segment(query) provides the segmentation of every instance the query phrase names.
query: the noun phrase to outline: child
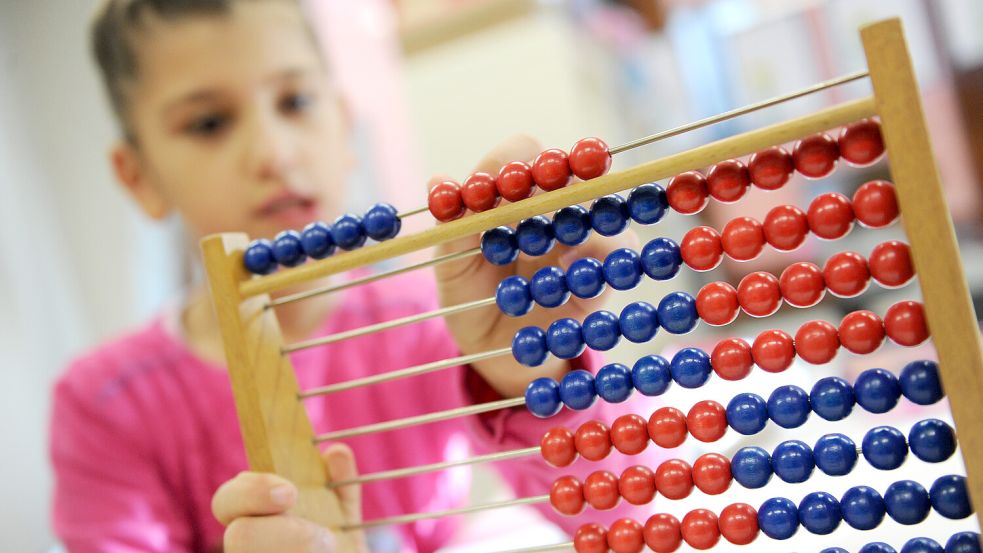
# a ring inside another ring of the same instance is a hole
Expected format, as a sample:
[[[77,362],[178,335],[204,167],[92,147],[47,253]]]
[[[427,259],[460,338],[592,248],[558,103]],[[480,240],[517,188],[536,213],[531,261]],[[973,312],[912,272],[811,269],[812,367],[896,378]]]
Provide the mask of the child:
[[[331,220],[345,203],[345,184],[352,157],[346,108],[295,0],[108,0],[92,28],[95,52],[124,137],[112,150],[111,161],[119,181],[148,217],[162,219],[176,212],[194,237],[233,230],[264,238],[315,220]],[[77,359],[56,386],[50,448],[56,477],[53,513],[55,530],[71,552],[218,551],[226,537],[227,551],[330,551],[331,534],[283,514],[295,495],[291,486],[274,476],[245,473],[246,465],[218,331],[206,289],[201,282],[188,290],[182,303],[133,332]],[[512,272],[528,275],[540,264],[566,264],[573,257],[605,255],[619,239],[604,239],[505,268],[474,259],[439,268],[435,292],[424,274],[393,279],[277,308],[286,343],[433,309],[438,297],[445,306],[490,296],[499,280]],[[543,326],[560,317],[581,318],[598,304],[573,301],[563,307],[512,320],[484,309],[443,321],[434,320],[301,352],[292,357],[302,389],[455,356],[503,347],[520,326]],[[541,375],[560,379],[572,366],[555,358],[536,369],[519,369],[512,359],[498,359],[353,391],[305,404],[319,433],[522,394],[526,383]],[[461,458],[470,447],[486,452],[536,445],[546,429],[559,425],[574,429],[587,416],[568,412],[546,422],[534,418],[522,408],[351,439],[325,452],[334,474],[353,475],[352,450],[363,473]],[[456,507],[466,503],[468,472],[460,469],[365,485],[363,490],[345,490],[342,498],[351,517],[373,518]],[[374,551],[434,551],[450,538],[458,521],[445,518],[368,533],[368,547]],[[545,494],[557,473],[536,457],[497,466],[519,496]],[[533,158],[541,148],[531,139],[519,136],[494,149],[477,168],[495,173],[506,161]],[[571,364],[594,370],[598,360],[586,355]],[[475,237],[445,247],[452,252],[478,243]],[[590,414],[610,424],[614,416],[594,410]]]

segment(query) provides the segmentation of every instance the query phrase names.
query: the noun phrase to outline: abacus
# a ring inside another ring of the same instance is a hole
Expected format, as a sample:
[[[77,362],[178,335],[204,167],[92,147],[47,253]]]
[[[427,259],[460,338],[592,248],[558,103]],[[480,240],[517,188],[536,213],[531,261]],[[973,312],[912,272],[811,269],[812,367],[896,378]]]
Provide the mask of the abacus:
[[[785,540],[801,529],[822,536],[845,524],[860,530],[874,530],[886,516],[905,525],[921,523],[931,510],[954,520],[971,516],[970,497],[983,498],[983,437],[974,411],[983,399],[983,365],[978,328],[925,127],[920,100],[900,21],[887,19],[860,30],[869,70],[610,149],[599,139],[583,139],[568,153],[547,149],[531,165],[512,161],[496,175],[475,172],[461,185],[448,181],[431,189],[428,206],[403,213],[382,203],[361,217],[346,214],[330,225],[314,222],[301,233],[287,230],[271,242],[230,234],[207,237],[202,243],[209,282],[220,323],[250,468],[287,476],[302,490],[294,513],[339,531],[344,543],[346,530],[447,516],[522,503],[549,502],[562,515],[590,517],[586,506],[603,511],[623,500],[634,505],[688,497],[694,490],[715,496],[733,485],[760,489],[774,476],[792,483],[806,482],[815,469],[836,477],[848,474],[860,458],[882,471],[897,468],[911,454],[921,462],[940,462],[956,453],[956,431],[939,419],[921,420],[906,435],[890,425],[868,430],[860,446],[842,434],[826,434],[812,447],[798,440],[784,441],[770,453],[755,446],[741,448],[732,458],[709,452],[692,462],[673,458],[656,467],[632,466],[620,476],[598,470],[585,479],[563,476],[540,496],[437,513],[414,513],[351,525],[344,524],[332,488],[447,469],[452,466],[540,454],[552,466],[565,467],[579,456],[594,462],[613,452],[634,456],[650,445],[674,449],[689,436],[709,444],[729,430],[748,436],[761,431],[770,420],[781,429],[797,429],[811,412],[831,422],[844,418],[855,406],[877,414],[893,409],[901,396],[921,406],[949,398],[968,476],[948,475],[927,484],[901,479],[882,491],[858,484],[840,498],[819,490],[791,499],[777,496],[756,507],[737,501],[718,512],[697,508],[681,518],[659,513],[642,522],[622,518],[607,528],[588,522],[568,542],[513,551],[670,552],[685,544],[707,550],[724,541],[746,546],[762,536]],[[840,158],[856,166],[875,162],[887,150],[894,184],[875,180],[860,187],[851,199],[833,192],[818,196],[805,211],[795,206],[777,206],[761,223],[745,216],[733,220],[720,232],[702,225],[690,230],[680,243],[657,237],[639,250],[616,249],[602,261],[584,257],[565,270],[547,266],[528,279],[508,276],[488,298],[294,344],[282,343],[274,307],[463,257],[483,255],[489,263],[510,264],[519,254],[542,255],[556,243],[578,245],[592,233],[615,235],[633,222],[652,225],[668,214],[697,214],[710,201],[737,202],[751,186],[772,190],[785,184],[794,170],[814,179],[829,175]],[[871,229],[888,226],[901,216],[910,242],[884,241],[866,258],[852,251],[834,254],[822,268],[807,262],[792,263],[778,278],[767,272],[748,273],[737,288],[719,281],[704,286],[695,297],[683,291],[668,294],[656,304],[633,302],[619,315],[599,310],[581,321],[558,319],[546,329],[526,326],[500,348],[309,390],[299,390],[288,353],[422,320],[494,306],[513,317],[563,304],[571,296],[593,298],[606,287],[625,291],[645,277],[669,281],[684,265],[699,272],[714,269],[725,255],[736,260],[754,259],[766,244],[779,251],[796,250],[810,233],[834,241],[849,232],[855,220]],[[577,369],[558,382],[544,377],[530,383],[525,396],[316,435],[303,406],[304,399],[511,354],[520,365],[537,366],[550,355],[570,360],[588,348],[604,351],[622,339],[643,343],[659,331],[685,335],[700,322],[726,326],[743,311],[754,317],[768,317],[784,302],[803,309],[816,305],[827,291],[843,298],[860,296],[871,279],[888,288],[906,285],[917,275],[925,302],[896,302],[882,317],[868,310],[852,311],[836,326],[824,321],[805,322],[793,336],[778,330],[764,331],[750,344],[740,338],[722,339],[710,353],[688,346],[669,359],[649,354],[631,368],[612,362],[593,375]],[[672,384],[698,389],[714,374],[729,381],[743,378],[755,367],[778,374],[798,358],[815,366],[829,362],[841,348],[863,356],[888,339],[907,347],[927,341],[929,330],[939,359],[909,362],[898,375],[883,369],[866,370],[852,385],[839,377],[821,378],[808,393],[797,385],[781,385],[767,398],[744,392],[723,403],[700,400],[687,413],[663,406],[647,419],[637,414],[547,432],[539,446],[432,465],[396,468],[345,482],[330,481],[317,450],[322,442],[520,406],[545,419],[564,409],[589,409],[597,399],[619,403],[635,392],[648,396],[664,395]],[[833,86],[869,77],[874,95],[610,173],[612,154]],[[481,233],[481,247],[273,300],[268,293]],[[401,218],[429,211],[441,224],[411,235],[399,236]],[[946,541],[944,551],[980,551],[977,534],[963,531]],[[943,545],[926,537],[908,541],[901,551],[943,551]],[[867,553],[895,550],[876,541],[861,550]],[[838,140],[825,133],[842,126]],[[791,154],[781,144],[797,141]],[[666,190],[654,182],[670,178]],[[368,236],[379,242],[362,248]]]

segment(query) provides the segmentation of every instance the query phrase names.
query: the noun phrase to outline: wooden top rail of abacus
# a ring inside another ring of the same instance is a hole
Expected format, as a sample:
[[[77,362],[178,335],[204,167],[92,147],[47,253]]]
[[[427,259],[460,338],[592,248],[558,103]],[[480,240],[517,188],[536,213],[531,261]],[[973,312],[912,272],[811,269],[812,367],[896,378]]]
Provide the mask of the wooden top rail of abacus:
[[[748,155],[764,148],[784,143],[818,132],[833,128],[874,115],[875,111],[873,96],[835,106],[791,120],[754,130],[596,178],[591,180],[466,217],[419,232],[272,274],[243,281],[240,285],[240,294],[245,297],[281,290],[296,284],[368,265],[508,224],[533,216],[551,212],[566,206],[587,202],[595,198],[625,190],[649,182],[665,179],[677,174],[706,167],[722,160]]]

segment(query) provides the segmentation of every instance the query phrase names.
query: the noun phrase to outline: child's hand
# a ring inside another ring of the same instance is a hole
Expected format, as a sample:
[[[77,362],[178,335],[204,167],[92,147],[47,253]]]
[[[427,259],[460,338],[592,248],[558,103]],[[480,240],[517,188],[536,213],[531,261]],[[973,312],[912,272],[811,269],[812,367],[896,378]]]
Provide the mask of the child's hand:
[[[224,553],[364,553],[368,551],[362,533],[350,535],[356,545],[353,550],[343,549],[336,544],[335,536],[328,529],[301,518],[287,513],[297,499],[297,488],[286,479],[273,474],[249,472],[243,472],[219,487],[212,501],[212,513],[226,528],[224,536]],[[335,479],[347,479],[357,476],[353,454],[347,446],[336,444],[324,451],[323,458]],[[347,523],[361,521],[361,500],[359,486],[338,488],[339,501]]]
[[[435,267],[441,306],[450,306],[494,296],[497,285],[503,278],[515,274],[528,278],[542,266],[556,265],[566,270],[570,263],[582,257],[594,257],[602,261],[611,250],[623,247],[636,247],[637,238],[630,231],[614,237],[594,236],[584,244],[572,248],[558,244],[546,255],[534,258],[521,253],[516,263],[505,266],[492,265],[480,255]],[[587,314],[600,308],[601,298],[584,300],[572,296],[563,306],[551,310],[536,306],[529,314],[520,318],[507,317],[494,306],[482,308],[448,317],[448,326],[462,354],[471,354],[510,346],[515,332],[523,327],[535,325],[545,329],[555,320],[567,317],[582,321]],[[471,364],[503,397],[521,396],[529,382],[540,376],[559,378],[570,368],[566,361],[550,357],[545,364],[535,368],[519,367],[511,355]],[[495,148],[477,165],[476,170],[496,175],[503,164],[517,160],[530,161],[544,149],[535,139],[520,135],[503,142]],[[480,246],[480,237],[476,235],[440,246],[436,256]],[[435,177],[430,182],[431,187],[445,178]]]

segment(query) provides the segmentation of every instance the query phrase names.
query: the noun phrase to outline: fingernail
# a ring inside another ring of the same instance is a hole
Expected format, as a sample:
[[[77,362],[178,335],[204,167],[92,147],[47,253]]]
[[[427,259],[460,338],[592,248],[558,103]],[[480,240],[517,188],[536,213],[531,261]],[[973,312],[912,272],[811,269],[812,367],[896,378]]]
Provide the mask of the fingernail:
[[[320,532],[320,538],[315,549],[320,552],[327,553],[332,553],[336,551],[336,541],[333,534],[325,531],[326,532]]]
[[[290,505],[294,499],[295,491],[293,487],[289,485],[284,484],[276,486],[270,490],[270,497],[274,504],[285,507]]]

